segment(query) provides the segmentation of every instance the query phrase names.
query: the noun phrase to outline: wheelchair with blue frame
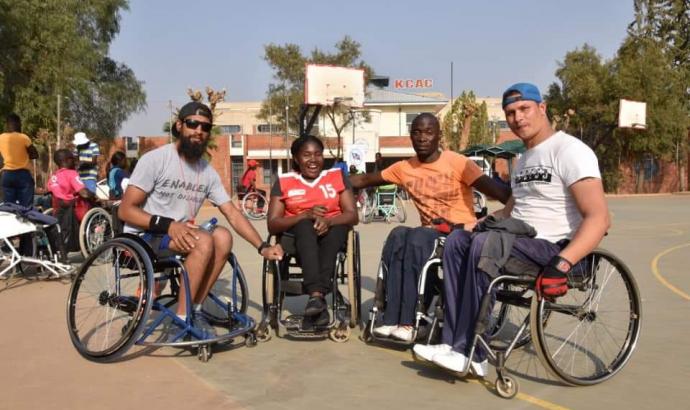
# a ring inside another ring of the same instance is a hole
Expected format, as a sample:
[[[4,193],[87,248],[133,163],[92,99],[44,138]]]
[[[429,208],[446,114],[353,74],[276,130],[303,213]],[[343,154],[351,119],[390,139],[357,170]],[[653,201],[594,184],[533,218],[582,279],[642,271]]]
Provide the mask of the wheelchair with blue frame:
[[[307,323],[303,315],[295,314],[285,316],[286,312],[285,298],[304,295],[303,277],[294,243],[294,237],[284,234],[278,239],[285,253],[281,261],[263,261],[262,289],[263,311],[261,320],[256,329],[256,337],[261,343],[270,340],[274,332],[278,337],[286,336],[297,339],[306,338],[329,338],[335,342],[341,343],[349,340],[352,328],[359,324],[361,308],[361,262],[359,233],[350,228],[346,243],[336,256],[329,306],[330,320],[328,324],[320,326]]]
[[[249,298],[245,276],[234,254],[230,254],[227,265],[206,299],[200,312],[194,311],[188,302],[186,319],[179,318],[174,309],[180,292],[185,292],[187,302],[192,300],[188,287],[188,276],[183,264],[184,260],[181,255],[162,255],[157,257],[149,245],[141,237],[131,234],[121,234],[103,244],[88,257],[75,277],[68,296],[67,311],[68,329],[72,343],[82,356],[90,360],[101,362],[113,361],[119,358],[133,345],[157,347],[166,346],[185,348],[196,348],[199,360],[207,362],[212,354],[211,345],[216,344],[236,345],[233,340],[243,336],[246,346],[255,346],[254,320],[246,314]],[[205,321],[214,327],[214,332],[209,332],[195,325],[198,315],[203,315]]]

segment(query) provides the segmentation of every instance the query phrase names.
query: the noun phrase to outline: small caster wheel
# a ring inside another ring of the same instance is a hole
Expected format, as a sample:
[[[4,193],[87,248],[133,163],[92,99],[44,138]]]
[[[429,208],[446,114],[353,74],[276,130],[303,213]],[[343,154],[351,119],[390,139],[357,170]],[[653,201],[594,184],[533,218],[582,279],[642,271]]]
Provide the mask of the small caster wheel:
[[[256,335],[252,332],[245,334],[245,346],[251,348],[251,347],[255,347],[257,343],[257,339]]]
[[[209,345],[202,345],[198,347],[198,358],[201,362],[205,363],[208,362],[212,355],[211,349],[210,349]]]
[[[267,325],[265,324],[261,324],[257,329],[255,333],[256,338],[259,342],[263,343],[268,341],[271,340],[272,336],[271,328]]]
[[[329,332],[329,338],[337,343],[343,343],[348,341],[350,337],[351,329],[346,325],[332,328]]]
[[[370,329],[371,322],[367,322],[362,330],[361,334],[360,335],[360,340],[367,344],[371,343],[373,340]]]
[[[496,378],[495,387],[499,396],[506,399],[511,399],[517,395],[519,386],[517,380],[510,376],[499,377],[497,379]]]

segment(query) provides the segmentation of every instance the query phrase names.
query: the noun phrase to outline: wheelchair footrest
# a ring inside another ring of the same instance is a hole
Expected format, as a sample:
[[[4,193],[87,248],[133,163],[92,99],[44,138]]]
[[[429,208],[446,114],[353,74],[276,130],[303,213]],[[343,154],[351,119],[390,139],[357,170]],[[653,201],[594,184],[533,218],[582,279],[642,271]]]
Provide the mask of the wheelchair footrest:
[[[290,315],[283,320],[283,324],[288,332],[292,334],[297,334],[301,336],[307,337],[311,336],[318,337],[324,336],[324,331],[327,335],[328,330],[332,327],[332,323],[320,326],[316,326],[305,319],[303,315]]]

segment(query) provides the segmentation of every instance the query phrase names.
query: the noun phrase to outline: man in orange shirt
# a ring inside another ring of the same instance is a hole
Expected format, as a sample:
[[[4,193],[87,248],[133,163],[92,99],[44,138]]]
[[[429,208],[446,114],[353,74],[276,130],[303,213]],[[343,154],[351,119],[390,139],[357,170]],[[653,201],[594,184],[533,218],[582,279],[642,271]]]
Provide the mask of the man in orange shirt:
[[[432,253],[435,239],[442,234],[433,226],[439,221],[466,230],[468,235],[476,223],[473,205],[473,188],[504,203],[509,199],[510,190],[498,185],[482,172],[476,164],[462,155],[451,151],[443,151],[439,149],[441,129],[438,119],[431,113],[421,113],[411,123],[410,136],[416,156],[407,160],[399,161],[384,170],[349,177],[353,188],[394,184],[402,186],[408,193],[419,213],[422,226],[417,228],[397,227],[388,236],[382,254],[382,261],[387,268],[386,297],[386,306],[383,325],[375,328],[374,332],[379,336],[389,336],[399,340],[411,342],[417,293],[417,279],[423,265]]]
[[[17,114],[11,113],[6,117],[5,128],[6,132],[0,135],[0,154],[5,162],[2,168],[2,189],[4,196],[3,201],[17,204],[27,207],[32,207],[35,183],[30,170],[30,160],[38,158],[38,154],[29,137],[21,132],[21,119]],[[25,256],[31,256],[31,238],[27,233],[20,238],[20,253]]]

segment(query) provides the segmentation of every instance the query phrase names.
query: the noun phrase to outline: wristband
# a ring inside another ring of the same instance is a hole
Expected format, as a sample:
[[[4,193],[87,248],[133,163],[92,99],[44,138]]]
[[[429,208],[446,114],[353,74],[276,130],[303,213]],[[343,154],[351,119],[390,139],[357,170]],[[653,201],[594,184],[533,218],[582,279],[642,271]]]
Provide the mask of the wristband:
[[[173,219],[158,215],[152,215],[150,220],[148,229],[151,233],[156,234],[167,234],[171,223],[175,221]]]
[[[264,249],[271,246],[269,242],[264,241],[258,246],[257,250],[260,255],[261,255],[263,249]]]
[[[554,255],[556,256],[552,257],[547,266],[553,268],[559,272],[565,274],[569,273],[572,268],[572,263],[566,259],[558,255]]]

